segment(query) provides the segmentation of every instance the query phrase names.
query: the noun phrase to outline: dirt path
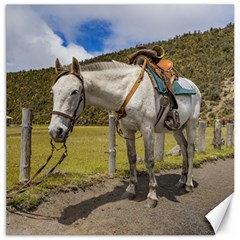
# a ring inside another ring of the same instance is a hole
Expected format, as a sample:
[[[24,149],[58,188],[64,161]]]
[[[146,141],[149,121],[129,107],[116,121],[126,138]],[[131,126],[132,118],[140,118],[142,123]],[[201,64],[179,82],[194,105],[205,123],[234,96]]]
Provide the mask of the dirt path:
[[[207,221],[204,216],[219,203],[232,193],[234,186],[233,159],[226,159],[202,165],[202,168],[194,169],[195,188],[193,193],[186,193],[182,190],[176,190],[174,187],[179,178],[180,170],[171,170],[157,175],[159,201],[156,209],[149,209],[144,207],[145,199],[147,195],[148,181],[147,175],[143,174],[138,177],[139,181],[136,198],[132,201],[120,199],[127,185],[127,182],[123,182],[118,179],[107,179],[103,184],[92,187],[84,192],[80,191],[76,193],[62,193],[49,197],[47,201],[40,205],[38,209],[32,213],[20,213],[22,212],[11,213],[7,212],[6,223],[7,235],[80,235],[84,234],[97,235],[107,234],[114,235],[133,235],[188,234],[213,234],[213,230]]]

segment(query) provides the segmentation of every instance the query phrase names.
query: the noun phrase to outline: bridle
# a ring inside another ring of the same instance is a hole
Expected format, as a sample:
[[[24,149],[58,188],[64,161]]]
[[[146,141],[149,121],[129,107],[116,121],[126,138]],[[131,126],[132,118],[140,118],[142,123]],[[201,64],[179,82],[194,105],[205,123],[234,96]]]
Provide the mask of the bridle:
[[[56,77],[54,81],[54,85],[62,76],[71,74],[78,78],[81,83],[82,87],[82,89],[78,103],[72,116],[69,115],[63,112],[57,111],[53,111],[52,110],[51,115],[57,115],[61,116],[70,120],[70,123],[67,131],[66,138],[67,138],[69,132],[72,132],[73,130],[74,125],[79,117],[78,115],[77,117],[77,113],[80,106],[81,102],[83,102],[83,111],[85,107],[86,98],[85,100],[85,92],[83,78],[79,75],[75,73],[73,73],[67,70],[63,71],[59,74]]]

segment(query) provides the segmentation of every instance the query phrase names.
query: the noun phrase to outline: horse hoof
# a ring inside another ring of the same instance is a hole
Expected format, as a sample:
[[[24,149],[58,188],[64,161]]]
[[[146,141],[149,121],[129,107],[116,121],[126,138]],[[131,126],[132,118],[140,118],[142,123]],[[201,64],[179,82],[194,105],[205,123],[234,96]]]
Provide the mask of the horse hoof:
[[[185,188],[186,192],[193,192],[193,186],[190,185],[189,187],[187,184]]]
[[[127,192],[126,192],[122,195],[122,199],[126,199],[133,200],[135,198],[135,194]]]
[[[178,189],[184,188],[186,185],[185,183],[179,182],[176,184],[175,183],[175,187]]]
[[[146,202],[145,207],[148,208],[155,208],[157,205],[157,200],[147,199]]]

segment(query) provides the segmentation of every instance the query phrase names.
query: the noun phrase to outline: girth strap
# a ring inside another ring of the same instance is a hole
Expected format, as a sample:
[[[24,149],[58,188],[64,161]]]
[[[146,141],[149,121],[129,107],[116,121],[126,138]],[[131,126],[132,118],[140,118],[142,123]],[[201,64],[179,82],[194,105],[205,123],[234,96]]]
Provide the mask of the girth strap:
[[[142,68],[141,72],[135,83],[130,91],[126,97],[123,103],[118,111],[115,112],[118,114],[117,117],[118,120],[126,116],[126,112],[125,109],[128,103],[132,97],[139,86],[143,78],[145,69],[146,68],[147,60],[146,58],[145,58]]]

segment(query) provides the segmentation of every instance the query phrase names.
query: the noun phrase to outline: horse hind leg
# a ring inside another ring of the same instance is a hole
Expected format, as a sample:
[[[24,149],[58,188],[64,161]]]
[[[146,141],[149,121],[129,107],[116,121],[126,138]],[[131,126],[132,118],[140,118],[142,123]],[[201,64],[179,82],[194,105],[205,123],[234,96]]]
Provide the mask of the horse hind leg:
[[[130,179],[129,184],[125,192],[122,197],[125,198],[127,198],[131,200],[134,199],[135,195],[135,187],[137,183],[137,179],[136,164],[136,154],[135,141],[135,137],[134,132],[125,132],[124,135],[126,139],[127,151],[128,158],[130,170]]]
[[[188,152],[187,150],[188,144],[184,135],[182,131],[182,129],[178,130],[173,132],[174,137],[181,149],[183,159],[182,170],[181,176],[177,184],[176,185],[177,188],[182,188],[186,186],[188,171]]]
[[[146,207],[152,208],[156,207],[158,200],[157,195],[157,191],[158,185],[155,177],[154,170],[154,138],[153,127],[149,126],[147,127],[145,126],[141,132],[142,132],[144,142],[145,152],[145,163],[148,170],[149,176],[149,192],[147,198]]]
[[[195,122],[188,122],[186,126],[187,139],[188,145],[187,144],[188,160],[188,170],[186,186],[186,191],[193,191],[193,186],[194,188],[193,181],[193,163],[195,147],[195,143],[194,145],[196,134],[196,128],[197,122],[195,119]]]

